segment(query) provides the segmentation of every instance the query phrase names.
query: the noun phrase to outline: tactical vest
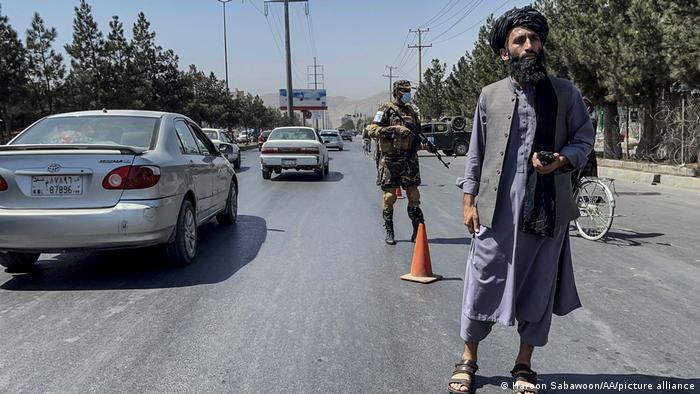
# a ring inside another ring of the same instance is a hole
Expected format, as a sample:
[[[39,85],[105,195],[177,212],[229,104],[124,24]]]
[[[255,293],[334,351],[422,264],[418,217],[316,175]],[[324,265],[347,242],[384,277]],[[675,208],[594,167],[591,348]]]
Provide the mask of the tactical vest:
[[[411,149],[414,137],[409,133],[402,135],[395,134],[392,138],[387,138],[379,137],[379,151],[383,154],[399,154],[407,152]],[[405,114],[393,103],[389,101],[386,105],[392,108],[391,114],[386,114],[388,121],[388,126],[403,126],[405,122],[415,123],[415,119],[411,115]],[[397,118],[397,114],[402,116],[404,122]]]
[[[491,228],[496,207],[497,195],[499,188],[511,186],[500,184],[501,175],[511,127],[516,109],[517,96],[513,90],[510,76],[483,88],[481,93],[486,110],[480,121],[485,124],[485,143],[478,195],[476,199],[479,215],[480,224]],[[567,128],[566,113],[572,99],[571,94],[571,82],[554,77],[550,77],[558,102],[555,136],[555,152],[558,152],[573,139],[572,131]],[[579,216],[579,211],[573,197],[572,188],[571,173],[557,170],[554,174],[556,193],[556,226],[563,225],[568,223]]]

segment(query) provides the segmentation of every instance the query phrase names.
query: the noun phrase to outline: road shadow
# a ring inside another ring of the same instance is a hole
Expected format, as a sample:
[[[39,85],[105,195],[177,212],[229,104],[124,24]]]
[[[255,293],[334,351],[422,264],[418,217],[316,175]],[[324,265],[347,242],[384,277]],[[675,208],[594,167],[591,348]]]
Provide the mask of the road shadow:
[[[652,242],[644,241],[651,238],[655,238],[665,236],[665,233],[642,233],[634,231],[614,229],[609,231],[606,236],[599,240],[593,242],[599,242],[616,246],[641,246]],[[573,226],[571,236],[583,239]]]
[[[224,282],[240,269],[255,259],[267,236],[266,220],[256,216],[239,215],[236,225],[230,226],[221,226],[213,222],[208,222],[199,228],[199,242],[197,258],[191,265],[183,267],[170,266],[155,248],[135,249],[58,255],[53,258],[40,260],[34,270],[24,274],[13,274],[12,278],[0,286],[3,290],[25,291],[105,290],[120,289],[149,289],[183,287]]]
[[[273,177],[271,180],[273,182],[337,182],[341,181],[345,177],[342,173],[334,171],[330,171],[323,179],[317,179],[315,173],[308,171],[301,171],[297,172],[283,172],[283,173]]]
[[[241,166],[240,168],[235,170],[237,172],[235,173],[240,173],[245,172],[251,169],[251,167],[249,166]]]
[[[538,374],[538,387],[540,393],[582,393],[587,392],[644,393],[696,393],[700,385],[700,379],[694,378],[681,378],[636,374]],[[507,383],[511,390],[514,379],[509,376],[499,376],[485,377],[477,374],[475,387],[478,394],[478,389],[493,386],[504,391],[503,383]],[[651,384],[653,389],[639,386]],[[599,386],[607,383],[608,386]]]

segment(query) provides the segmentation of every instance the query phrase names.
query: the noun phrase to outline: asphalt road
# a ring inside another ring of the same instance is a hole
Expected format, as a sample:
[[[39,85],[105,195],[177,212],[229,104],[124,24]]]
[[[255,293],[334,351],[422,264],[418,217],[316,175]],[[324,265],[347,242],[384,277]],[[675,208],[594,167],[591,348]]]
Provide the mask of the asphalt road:
[[[453,184],[464,167],[464,158],[453,158],[449,171],[428,155],[421,158],[423,183],[421,190],[434,271],[445,279],[429,285],[400,281],[399,276],[409,271],[413,245],[404,200],[397,201],[395,216],[398,246],[384,245],[379,190],[374,183],[374,163],[362,154],[359,142],[352,142],[344,152],[331,152],[330,176],[320,182],[310,173],[284,173],[266,182],[261,178],[257,151],[244,152],[240,181],[239,221],[233,228],[222,228],[213,222],[200,229],[200,251],[196,263],[184,268],[167,267],[156,255],[139,251],[42,256],[36,271],[26,274],[0,273],[0,392],[156,392],[301,393],[332,392],[355,393],[442,393],[462,346],[459,325],[464,269],[469,240],[461,219],[461,192]],[[700,192],[617,181],[618,213],[608,240],[591,243],[572,234],[572,248],[578,286],[584,307],[564,317],[554,317],[549,345],[536,351],[533,366],[548,389],[540,392],[608,392],[599,390],[551,389],[551,385],[579,383],[695,384],[695,390],[658,390],[654,392],[696,392],[700,387],[700,313],[698,291],[700,287],[700,254],[699,250]],[[478,393],[502,393],[517,350],[518,339],[514,327],[497,327],[480,347]],[[651,392],[633,389],[613,392]]]

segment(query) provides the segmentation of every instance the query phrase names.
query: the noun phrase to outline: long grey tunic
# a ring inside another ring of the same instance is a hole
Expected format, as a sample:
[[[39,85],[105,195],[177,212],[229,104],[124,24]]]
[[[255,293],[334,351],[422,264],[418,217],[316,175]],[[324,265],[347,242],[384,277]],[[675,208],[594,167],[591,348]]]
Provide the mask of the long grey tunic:
[[[479,232],[472,241],[467,262],[462,312],[468,319],[497,322],[506,325],[514,325],[516,321],[539,322],[549,310],[561,316],[581,306],[574,280],[567,225],[559,226],[552,238],[523,233],[520,229],[520,214],[525,193],[528,162],[537,124],[535,113],[535,93],[533,88],[523,89],[514,82],[513,88],[517,96],[516,109],[513,120],[500,182],[495,213],[491,229],[481,226]],[[560,153],[566,156],[574,167],[579,168],[585,164],[594,137],[584,125],[589,119],[580,92],[572,85],[571,103],[567,111],[567,126],[576,132],[573,142],[561,149]],[[486,136],[481,120],[483,114],[488,115],[481,97],[474,118],[474,124],[464,177],[457,180],[457,184],[465,193],[477,195]]]

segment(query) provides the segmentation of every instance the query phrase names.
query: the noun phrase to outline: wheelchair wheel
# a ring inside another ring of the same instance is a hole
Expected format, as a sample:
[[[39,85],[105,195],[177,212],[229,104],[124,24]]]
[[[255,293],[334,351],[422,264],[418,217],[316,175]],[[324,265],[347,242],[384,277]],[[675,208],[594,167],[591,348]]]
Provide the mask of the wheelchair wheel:
[[[575,199],[581,216],[574,221],[578,232],[582,237],[588,240],[598,240],[604,237],[611,227],[614,216],[615,203],[613,194],[606,184],[597,179],[588,179],[584,178],[579,184],[575,192]]]

